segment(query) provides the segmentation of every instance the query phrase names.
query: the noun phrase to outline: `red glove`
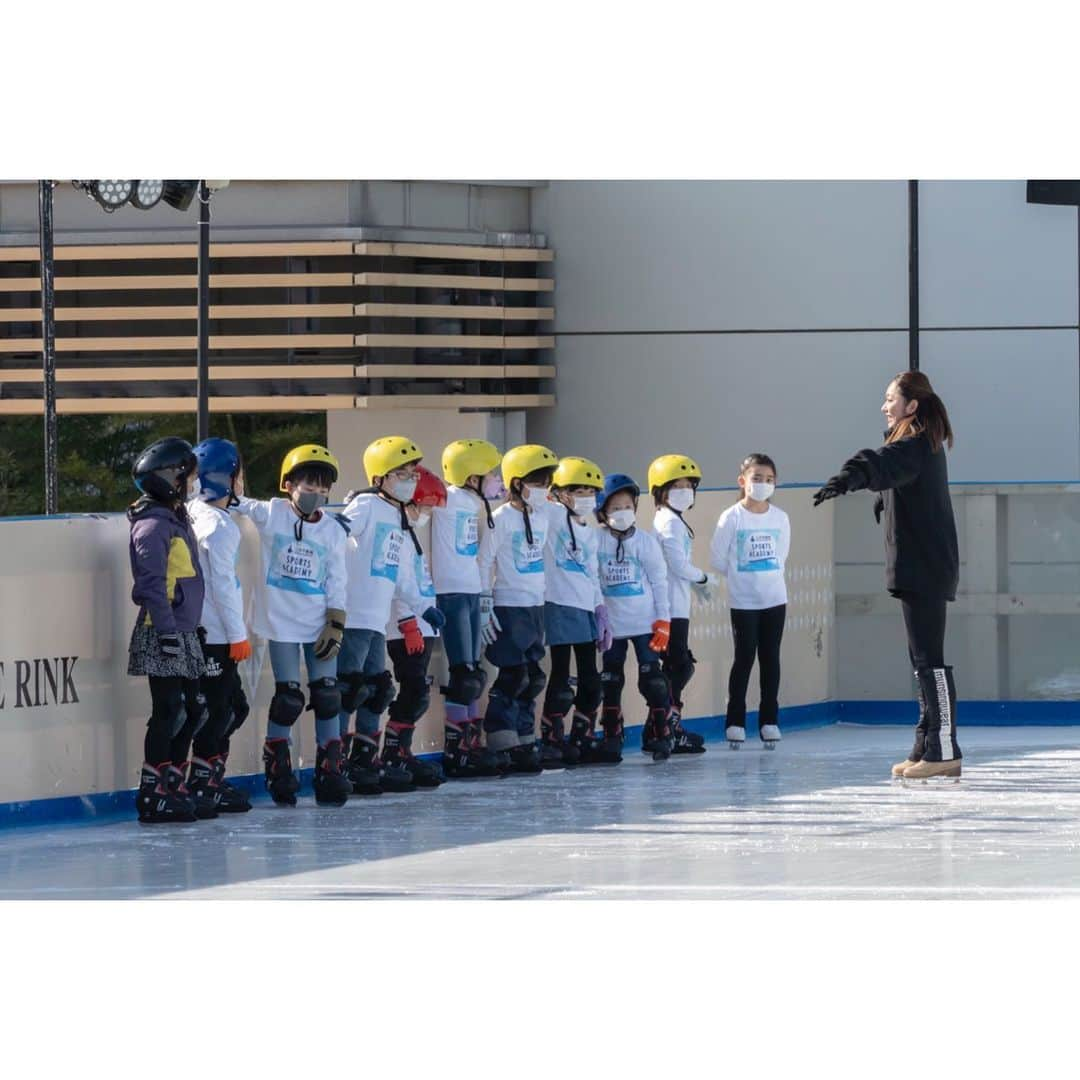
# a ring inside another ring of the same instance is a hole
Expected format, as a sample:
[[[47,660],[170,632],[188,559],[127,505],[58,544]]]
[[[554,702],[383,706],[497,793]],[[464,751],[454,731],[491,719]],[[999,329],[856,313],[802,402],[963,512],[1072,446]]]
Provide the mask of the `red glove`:
[[[249,641],[245,640],[238,642],[230,643],[229,648],[229,659],[238,663],[249,659],[252,654],[252,648]]]
[[[670,621],[662,620],[657,620],[652,624],[653,634],[649,644],[650,649],[656,653],[663,654],[667,652],[669,643],[670,633]]]
[[[403,634],[407,655],[418,655],[424,651],[424,639],[415,616],[398,621],[398,628]]]

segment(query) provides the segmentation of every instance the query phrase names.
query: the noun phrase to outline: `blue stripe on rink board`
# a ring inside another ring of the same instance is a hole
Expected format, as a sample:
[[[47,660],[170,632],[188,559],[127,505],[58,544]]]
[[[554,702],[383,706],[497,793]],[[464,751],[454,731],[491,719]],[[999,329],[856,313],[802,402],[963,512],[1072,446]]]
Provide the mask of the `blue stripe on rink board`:
[[[105,793],[0,803],[0,830],[16,826],[103,823],[120,820],[134,820],[134,789]],[[820,728],[837,723],[864,725],[894,725],[913,727],[918,716],[914,700],[906,701],[825,702],[782,708],[779,721],[783,732]],[[1080,725],[1080,701],[959,701],[957,708],[957,725],[961,735],[964,726],[988,726],[1003,727]],[[703,735],[708,743],[724,741],[723,716],[684,719],[685,728]],[[268,799],[261,774],[228,777],[231,782],[259,802]],[[627,745],[631,750],[640,746],[641,724],[625,728]],[[300,769],[301,797],[310,797],[313,769]],[[747,738],[758,738],[757,713],[747,714]],[[425,760],[435,760],[442,756],[438,752],[417,755]]]

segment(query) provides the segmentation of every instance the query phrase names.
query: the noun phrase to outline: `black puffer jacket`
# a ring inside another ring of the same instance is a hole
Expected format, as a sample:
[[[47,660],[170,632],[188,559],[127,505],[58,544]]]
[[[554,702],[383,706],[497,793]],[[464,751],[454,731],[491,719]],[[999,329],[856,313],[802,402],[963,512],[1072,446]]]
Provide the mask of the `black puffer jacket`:
[[[868,489],[882,493],[886,555],[886,586],[891,593],[909,592],[955,600],[959,578],[959,555],[954,516],[948,488],[948,473],[944,449],[934,452],[926,435],[919,434],[884,445],[876,450],[864,449],[846,462],[842,470],[849,491]]]

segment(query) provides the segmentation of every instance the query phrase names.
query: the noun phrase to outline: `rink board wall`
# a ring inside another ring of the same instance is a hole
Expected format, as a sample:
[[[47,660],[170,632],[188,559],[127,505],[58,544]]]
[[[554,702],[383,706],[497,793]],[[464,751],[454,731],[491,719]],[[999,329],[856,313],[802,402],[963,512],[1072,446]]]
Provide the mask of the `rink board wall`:
[[[146,680],[126,675],[128,643],[136,612],[131,600],[127,521],[122,515],[0,520],[0,542],[5,553],[0,579],[0,806],[30,801],[101,796],[136,786],[149,703]],[[832,529],[829,509],[810,512],[806,491],[779,492],[776,503],[790,511],[794,536],[789,571],[790,606],[784,643],[782,701],[789,706],[810,706],[828,701],[833,655]],[[689,718],[712,718],[723,712],[732,636],[723,595],[696,611],[691,642],[699,667],[687,694]],[[238,775],[261,772],[259,752],[273,685],[265,643],[254,638],[255,656],[241,669],[254,707],[248,722],[233,740],[229,770]],[[718,513],[735,498],[731,492],[703,492],[690,518],[698,525],[694,555],[700,566],[707,565],[708,542]],[[239,569],[250,623],[252,589],[259,576],[257,537],[243,520],[244,541]],[[441,749],[442,700],[435,694],[432,708],[418,729],[417,751],[432,752]],[[310,766],[314,758],[313,723],[309,711],[297,724],[301,765]],[[630,725],[641,723],[641,708],[630,664],[624,700]],[[445,655],[439,646],[431,667],[438,683],[446,680]],[[651,521],[651,499],[641,504],[641,522]],[[86,809],[104,804],[96,797],[85,801]],[[756,689],[747,703],[756,709]]]

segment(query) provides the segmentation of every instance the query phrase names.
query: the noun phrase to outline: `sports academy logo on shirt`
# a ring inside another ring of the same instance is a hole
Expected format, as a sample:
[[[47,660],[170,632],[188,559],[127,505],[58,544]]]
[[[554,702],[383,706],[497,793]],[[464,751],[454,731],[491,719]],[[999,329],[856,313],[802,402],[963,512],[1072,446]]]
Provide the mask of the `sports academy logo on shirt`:
[[[753,529],[737,531],[737,567],[740,572],[764,572],[780,570],[778,553],[780,537],[780,530],[768,529]]]
[[[554,546],[555,550],[555,564],[560,569],[572,573],[586,574],[585,561],[586,557],[583,545],[579,543],[576,551],[570,546],[570,536],[567,528],[561,528],[557,533]]]
[[[457,510],[455,521],[455,549],[458,555],[465,556],[477,556],[479,548],[478,525],[478,513],[466,510]]]
[[[310,595],[325,594],[326,564],[327,549],[322,545],[306,538],[301,540],[278,534],[274,536],[267,577],[267,586]]]
[[[397,581],[402,543],[404,538],[402,530],[398,527],[385,522],[377,523],[374,533],[370,568],[370,576]]]
[[[614,554],[607,553],[599,555],[599,572],[602,595],[614,597],[640,596],[644,595],[644,588],[641,561],[633,555],[624,556],[623,561],[617,561]]]
[[[534,532],[534,542],[529,545],[524,531],[513,531],[511,539],[511,546],[513,554],[515,569],[519,574],[542,573],[544,568],[543,555],[543,544],[544,538],[542,533]]]

